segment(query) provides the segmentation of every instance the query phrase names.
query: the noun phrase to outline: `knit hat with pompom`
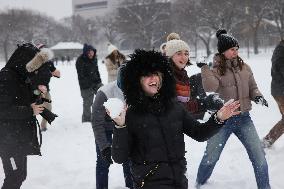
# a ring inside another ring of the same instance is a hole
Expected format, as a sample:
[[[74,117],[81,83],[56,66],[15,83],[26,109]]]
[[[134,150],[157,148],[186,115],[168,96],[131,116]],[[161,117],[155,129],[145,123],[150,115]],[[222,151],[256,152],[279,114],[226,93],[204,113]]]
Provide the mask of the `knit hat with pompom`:
[[[177,52],[183,50],[191,51],[190,50],[189,45],[185,42],[183,40],[179,40],[173,39],[175,40],[171,40],[166,43],[166,56],[171,57]]]
[[[229,49],[233,47],[238,47],[239,49],[239,45],[237,39],[236,40],[233,36],[229,35],[225,29],[218,29],[216,33],[216,36],[218,40],[217,47],[219,53],[222,53]]]

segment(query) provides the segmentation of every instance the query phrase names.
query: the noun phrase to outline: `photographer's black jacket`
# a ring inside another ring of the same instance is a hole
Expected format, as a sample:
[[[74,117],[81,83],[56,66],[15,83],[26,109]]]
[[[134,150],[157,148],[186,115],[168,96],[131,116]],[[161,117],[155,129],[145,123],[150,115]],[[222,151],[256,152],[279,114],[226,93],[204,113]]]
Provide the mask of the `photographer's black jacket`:
[[[30,105],[32,104],[33,100],[30,85],[25,82],[23,75],[20,75],[18,71],[25,73],[15,68],[9,67],[9,65],[0,70],[0,156],[4,155],[13,157],[18,154],[25,155],[34,155],[32,154],[40,155],[40,149],[37,136],[37,132],[36,119],[33,115],[33,111]]]

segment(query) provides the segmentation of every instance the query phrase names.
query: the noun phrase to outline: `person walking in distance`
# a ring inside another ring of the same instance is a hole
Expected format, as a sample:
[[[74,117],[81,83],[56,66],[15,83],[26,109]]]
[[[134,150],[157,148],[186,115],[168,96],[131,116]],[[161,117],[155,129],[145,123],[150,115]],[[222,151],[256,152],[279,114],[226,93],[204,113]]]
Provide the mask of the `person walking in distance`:
[[[102,83],[100,75],[98,68],[97,56],[96,55],[96,49],[92,46],[84,43],[83,52],[77,59],[76,63],[76,67],[81,94],[81,95],[83,99],[83,107],[82,122],[91,122],[91,107],[93,102],[94,96],[97,92],[98,88],[102,86]]]
[[[110,44],[108,44],[108,54],[105,59],[105,64],[107,69],[108,75],[108,83],[109,83],[117,79],[118,68],[119,68],[122,63],[126,60],[126,58],[114,45]]]

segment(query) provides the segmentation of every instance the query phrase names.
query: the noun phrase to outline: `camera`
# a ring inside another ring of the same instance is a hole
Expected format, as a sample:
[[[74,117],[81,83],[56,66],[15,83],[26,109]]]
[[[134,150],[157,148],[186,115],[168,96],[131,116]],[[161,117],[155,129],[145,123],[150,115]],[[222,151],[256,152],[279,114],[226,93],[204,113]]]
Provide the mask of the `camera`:
[[[47,120],[48,123],[51,124],[51,122],[55,120],[56,116],[57,117],[59,116],[53,113],[49,110],[45,108],[44,108],[43,112],[39,114],[46,120]],[[37,105],[43,104],[44,102],[51,103],[51,100],[44,98],[43,98],[39,95],[36,100],[35,103]]]

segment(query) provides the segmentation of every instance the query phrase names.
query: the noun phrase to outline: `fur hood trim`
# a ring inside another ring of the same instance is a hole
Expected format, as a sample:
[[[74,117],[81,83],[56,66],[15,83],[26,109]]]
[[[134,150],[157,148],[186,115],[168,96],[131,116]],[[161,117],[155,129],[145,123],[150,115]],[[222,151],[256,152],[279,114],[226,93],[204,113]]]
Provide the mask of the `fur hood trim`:
[[[160,90],[158,95],[161,103],[167,108],[166,106],[170,104],[175,97],[175,82],[172,69],[168,60],[168,59],[159,52],[152,50],[149,51],[137,49],[134,53],[130,55],[130,60],[127,61],[125,66],[122,71],[122,81],[123,85],[122,89],[124,93],[127,104],[138,110],[144,111],[148,107],[147,102],[147,98],[144,93],[141,86],[140,82],[140,78],[149,74],[157,72],[157,71],[162,73],[162,86]]]
[[[35,56],[31,61],[27,63],[26,68],[28,72],[33,72],[38,69],[46,62],[50,60],[54,57],[54,55],[51,49],[47,48],[42,48]]]

